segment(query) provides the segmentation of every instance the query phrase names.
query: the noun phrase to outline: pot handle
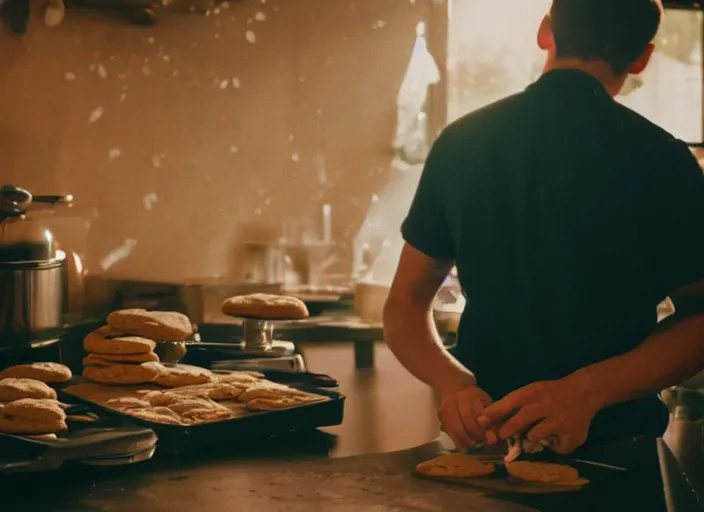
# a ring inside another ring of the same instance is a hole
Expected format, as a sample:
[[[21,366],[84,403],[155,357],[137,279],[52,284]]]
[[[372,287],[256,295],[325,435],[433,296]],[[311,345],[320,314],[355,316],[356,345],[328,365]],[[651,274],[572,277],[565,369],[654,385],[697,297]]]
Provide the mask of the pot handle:
[[[73,203],[74,197],[70,194],[65,195],[38,195],[32,196],[32,203],[39,203],[55,205],[69,205]]]

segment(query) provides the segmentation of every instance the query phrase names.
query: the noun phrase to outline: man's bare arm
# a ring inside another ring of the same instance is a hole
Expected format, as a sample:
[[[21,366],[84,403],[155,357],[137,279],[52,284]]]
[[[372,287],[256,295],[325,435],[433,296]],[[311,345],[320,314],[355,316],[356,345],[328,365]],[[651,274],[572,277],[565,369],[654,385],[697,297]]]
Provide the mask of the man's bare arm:
[[[443,346],[432,316],[432,303],[439,288],[454,262],[449,261],[439,261],[431,258],[405,243],[397,271],[384,310],[384,329],[385,341],[397,358],[413,375],[441,393],[450,393],[476,383],[474,375],[457,361]]]
[[[623,355],[584,368],[567,377],[570,382],[587,390],[588,395],[601,407],[607,406],[657,392],[668,387],[679,384],[692,377],[704,369],[704,314],[698,306],[702,303],[701,296],[692,292],[704,283],[700,283],[683,290],[689,293],[681,294],[679,302],[675,299],[677,313],[663,321],[659,328],[637,348]],[[683,319],[680,312],[688,312]]]

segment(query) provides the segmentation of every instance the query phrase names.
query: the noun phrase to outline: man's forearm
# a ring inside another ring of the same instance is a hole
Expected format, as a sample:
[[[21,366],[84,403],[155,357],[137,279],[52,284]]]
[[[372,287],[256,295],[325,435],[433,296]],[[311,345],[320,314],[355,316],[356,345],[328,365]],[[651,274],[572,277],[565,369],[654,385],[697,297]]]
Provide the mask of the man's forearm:
[[[604,407],[658,392],[670,386],[678,384],[692,377],[704,368],[704,315],[699,315],[678,321],[666,330],[659,330],[646,339],[639,347],[623,355],[584,368],[569,376],[567,380],[570,384],[583,388],[590,400],[594,400],[599,407]]]
[[[430,312],[413,305],[398,301],[387,304],[384,314],[384,329],[385,341],[402,365],[417,378],[440,392],[450,392],[476,383],[475,376],[452,356],[443,345]]]

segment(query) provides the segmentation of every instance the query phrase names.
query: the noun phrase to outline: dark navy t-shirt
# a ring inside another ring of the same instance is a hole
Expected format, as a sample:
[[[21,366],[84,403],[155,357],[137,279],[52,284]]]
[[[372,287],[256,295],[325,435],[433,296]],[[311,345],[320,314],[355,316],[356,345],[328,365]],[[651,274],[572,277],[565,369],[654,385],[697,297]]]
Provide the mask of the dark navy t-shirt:
[[[407,243],[435,260],[454,260],[468,304],[462,316],[455,355],[477,376],[479,385],[495,399],[532,382],[561,378],[582,367],[631,351],[655,329],[657,304],[679,288],[704,278],[704,176],[686,145],[646,119],[616,102],[596,79],[578,70],[559,70],[548,73],[522,92],[472,113],[448,126],[433,146],[402,232]],[[592,434],[604,439],[664,429],[665,409],[653,397],[603,410],[593,424]]]

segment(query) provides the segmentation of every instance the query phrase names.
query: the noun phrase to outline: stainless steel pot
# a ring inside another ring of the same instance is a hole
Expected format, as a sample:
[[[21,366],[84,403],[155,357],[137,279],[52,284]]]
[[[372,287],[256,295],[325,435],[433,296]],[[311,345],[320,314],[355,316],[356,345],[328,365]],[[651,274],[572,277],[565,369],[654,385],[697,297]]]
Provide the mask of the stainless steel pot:
[[[70,203],[72,198],[68,196],[47,196],[33,197],[26,191],[18,187],[6,186],[0,188],[0,350],[19,346],[40,345],[57,337],[63,328],[67,305],[67,255],[58,249],[52,233],[41,221],[27,218],[25,214],[33,201],[47,204]]]

